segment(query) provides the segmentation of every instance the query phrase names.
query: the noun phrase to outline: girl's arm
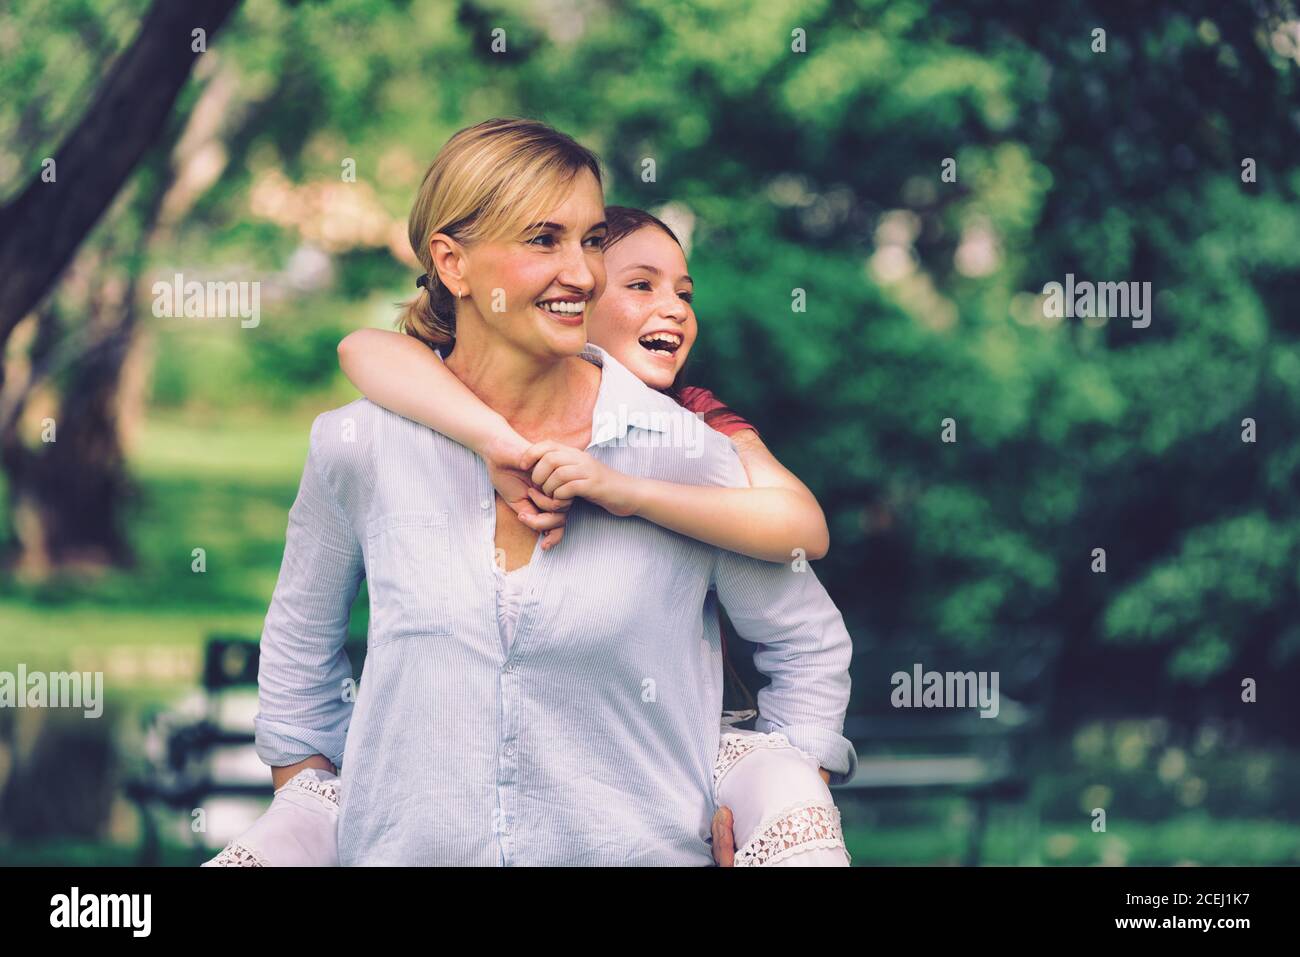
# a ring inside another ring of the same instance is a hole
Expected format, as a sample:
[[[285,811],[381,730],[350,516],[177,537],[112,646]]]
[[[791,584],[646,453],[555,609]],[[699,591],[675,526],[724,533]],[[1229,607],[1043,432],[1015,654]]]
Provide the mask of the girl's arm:
[[[788,562],[800,548],[808,559],[822,559],[829,549],[829,532],[823,512],[810,490],[772,455],[755,430],[747,429],[731,437],[750,481],[750,489],[678,485],[654,480],[640,480],[637,515],[690,537],[758,559]]]
[[[532,482],[554,499],[586,498],[616,515],[635,515],[703,542],[763,560],[787,563],[800,548],[808,559],[824,558],[829,546],[829,534],[824,515],[811,491],[771,454],[753,429],[737,433],[732,439],[751,482],[750,489],[686,485],[624,475],[603,464],[587,453],[553,442],[540,442],[531,447],[521,464],[532,469]]]
[[[350,333],[338,345],[340,366],[353,385],[374,403],[441,433],[489,460],[509,458],[516,462],[530,443],[517,433],[502,416],[484,403],[448,369],[434,351],[411,336],[377,329],[362,329]]]
[[[531,445],[447,369],[435,352],[408,335],[376,329],[362,329],[349,334],[339,345],[340,364],[350,381],[370,400],[465,445],[486,460],[496,488],[529,528],[548,532],[542,547],[552,547],[562,534],[563,511],[575,496],[581,496],[620,516],[634,514],[689,537],[759,559],[786,562],[801,548],[810,560],[826,555],[830,539],[825,518],[814,496],[800,480],[780,464],[752,429],[737,433],[732,439],[753,487],[746,489],[683,485],[621,475],[586,453],[554,442]],[[546,481],[563,464],[567,482]],[[532,488],[525,473],[532,470]],[[552,495],[561,486],[567,494]]]
[[[473,450],[485,460],[494,487],[523,523],[535,531],[544,533],[543,549],[553,547],[563,535],[564,510],[570,503],[544,499],[517,465],[530,443],[516,432],[505,418],[485,404],[446,367],[439,356],[430,348],[408,335],[376,329],[361,329],[348,334],[338,345],[339,361],[346,376],[361,393],[376,404],[430,428]]]

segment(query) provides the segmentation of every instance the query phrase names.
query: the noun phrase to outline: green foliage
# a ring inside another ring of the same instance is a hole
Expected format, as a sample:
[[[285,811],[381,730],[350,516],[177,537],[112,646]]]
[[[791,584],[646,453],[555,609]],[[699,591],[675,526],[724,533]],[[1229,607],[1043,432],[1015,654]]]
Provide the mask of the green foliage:
[[[604,157],[610,201],[649,207],[675,200],[696,215],[691,262],[702,329],[691,373],[757,423],[773,449],[818,492],[832,525],[833,548],[819,568],[857,635],[876,643],[937,636],[949,647],[996,651],[1008,630],[1039,629],[1059,637],[1070,661],[1108,664],[1063,675],[1093,707],[1108,707],[1109,669],[1152,666],[1160,687],[1146,706],[1191,692],[1211,712],[1235,703],[1206,690],[1265,667],[1297,668],[1297,480],[1300,469],[1300,155],[1294,150],[1297,60],[1280,39],[1281,3],[1230,11],[1209,0],[1131,5],[1010,3],[979,9],[922,0],[626,1],[612,5],[450,0],[404,4],[343,0],[306,4],[247,0],[215,48],[237,75],[244,122],[225,134],[226,165],[165,249],[152,251],[158,267],[257,263],[260,274],[280,271],[305,237],[250,212],[250,190],[270,170],[294,184],[337,183],[344,157],[390,217],[404,219],[425,166],[452,131],[495,114],[537,115],[576,135]],[[301,295],[258,330],[206,337],[159,324],[155,402],[219,407],[338,399],[333,345],[349,327],[390,323],[415,274],[383,245],[359,245],[335,254],[333,287]],[[106,49],[122,45],[125,3],[63,1],[41,22],[30,0],[0,16],[0,80],[19,93],[0,108],[6,174],[12,189],[68,124]],[[1084,280],[1152,282],[1152,325],[1044,321],[1036,296],[1069,272]],[[885,693],[886,677],[860,656],[854,672],[861,693]],[[24,116],[59,117],[38,135],[23,134]],[[1093,26],[1107,29],[1107,53],[1091,51]],[[491,30],[506,30],[507,54],[491,53]],[[1241,441],[1244,418],[1256,420],[1258,442]],[[1245,157],[1257,163],[1258,182],[1241,181]],[[807,53],[791,52],[793,30],[806,32]],[[656,159],[657,181],[640,179],[645,157]],[[792,312],[792,290],[806,291],[807,311]],[[1106,573],[1091,570],[1096,547],[1107,551]],[[956,160],[956,182],[940,178],[947,158]],[[940,441],[949,418],[958,441]]]

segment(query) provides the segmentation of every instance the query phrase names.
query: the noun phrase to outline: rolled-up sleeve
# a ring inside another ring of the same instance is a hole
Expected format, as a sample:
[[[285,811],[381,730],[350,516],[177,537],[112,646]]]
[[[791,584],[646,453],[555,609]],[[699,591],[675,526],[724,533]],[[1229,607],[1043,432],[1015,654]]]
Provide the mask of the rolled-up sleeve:
[[[771,680],[755,697],[760,714],[754,728],[760,732],[782,732],[792,744],[814,756],[831,775],[830,783],[839,785],[853,778],[859,760],[852,744],[842,733],[850,695],[851,640],[840,613],[806,561],[796,571],[792,563],[766,562],[718,549],[713,577],[718,598],[740,637],[758,645],[754,655],[755,667]],[[734,487],[749,484],[739,458],[729,449],[713,466],[709,482]]]
[[[255,749],[263,762],[273,767],[290,765],[320,753],[340,768],[353,705],[346,691],[353,672],[345,647],[350,611],[365,572],[362,551],[354,530],[325,481],[327,452],[319,442],[322,420],[319,416],[312,426],[310,448],[295,501],[289,513],[284,556],[261,637],[259,676],[259,709],[255,721]]]
[[[796,572],[790,565],[759,561],[730,552],[720,552],[714,575],[718,596],[740,638],[759,644],[754,655],[755,667],[770,679],[770,684],[759,691],[756,699],[760,715],[754,727],[761,732],[782,732],[792,744],[814,756],[831,775],[831,784],[845,783],[856,771],[858,757],[852,744],[842,733],[850,695],[851,640],[840,613],[810,568]]]

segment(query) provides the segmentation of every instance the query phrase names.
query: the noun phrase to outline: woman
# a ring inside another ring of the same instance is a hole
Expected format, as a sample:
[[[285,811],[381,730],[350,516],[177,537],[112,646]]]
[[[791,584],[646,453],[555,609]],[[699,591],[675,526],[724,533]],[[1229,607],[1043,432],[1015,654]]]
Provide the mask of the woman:
[[[779,731],[834,776],[851,776],[857,757],[842,733],[851,648],[842,620],[811,571],[800,575],[580,504],[567,521],[565,548],[541,550],[535,530],[557,527],[558,500],[535,489],[523,494],[547,512],[527,524],[497,496],[483,459],[445,437],[362,400],[318,417],[262,642],[257,748],[279,789],[303,769],[343,770],[337,856],[341,864],[706,864],[717,752],[721,675],[715,599],[725,603],[741,637],[757,643],[756,666],[773,680],[759,695],[762,731]],[[652,435],[687,434],[690,416],[586,341],[585,314],[604,282],[602,199],[598,161],[570,138],[531,121],[490,121],[460,132],[444,147],[425,178],[411,218],[411,243],[428,271],[426,315],[454,326],[455,342],[445,368],[521,436],[585,450],[616,471],[680,485],[745,485],[741,462],[722,436],[705,429],[691,448],[645,442]],[[340,692],[351,672],[343,647],[349,609],[362,577],[368,578],[371,618],[366,671],[354,705]],[[499,579],[518,574],[514,614],[498,604]]]

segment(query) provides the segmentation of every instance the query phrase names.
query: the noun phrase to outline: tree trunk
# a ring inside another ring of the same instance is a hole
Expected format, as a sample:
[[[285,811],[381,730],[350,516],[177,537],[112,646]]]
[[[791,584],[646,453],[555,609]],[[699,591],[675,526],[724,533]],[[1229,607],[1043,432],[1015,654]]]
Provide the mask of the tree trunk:
[[[136,497],[121,441],[121,416],[133,405],[121,390],[128,358],[138,341],[138,303],[144,295],[143,265],[172,177],[170,159],[183,119],[177,117],[138,171],[134,185],[98,242],[83,247],[72,273],[87,278],[67,285],[84,288],[71,310],[85,317],[75,324],[64,321],[63,305],[52,300],[39,312],[28,374],[20,391],[10,382],[10,396],[0,417],[0,460],[7,477],[13,536],[5,561],[16,578],[37,582],[61,571],[91,572],[134,564],[122,513]],[[43,434],[34,442],[22,436],[22,412],[44,383],[57,384],[57,411],[36,423]]]
[[[13,429],[4,439],[3,461],[7,474],[16,551],[10,558],[15,577],[38,581],[59,570],[89,571],[112,566],[130,566],[132,559],[122,522],[121,508],[134,497],[119,439],[119,384],[124,361],[134,339],[135,317],[129,294],[120,301],[96,304],[93,326],[102,331],[95,345],[75,356],[67,367],[66,382],[53,423],[55,441],[42,441],[29,449]],[[99,292],[109,283],[98,283],[94,288]]]
[[[193,33],[203,29],[208,44],[240,0],[155,0],[131,46],[118,58],[90,107],[54,156],[56,179],[47,183],[38,175],[14,199],[0,208],[0,293],[0,347],[15,327],[42,300],[165,126],[174,103],[197,57]]]

